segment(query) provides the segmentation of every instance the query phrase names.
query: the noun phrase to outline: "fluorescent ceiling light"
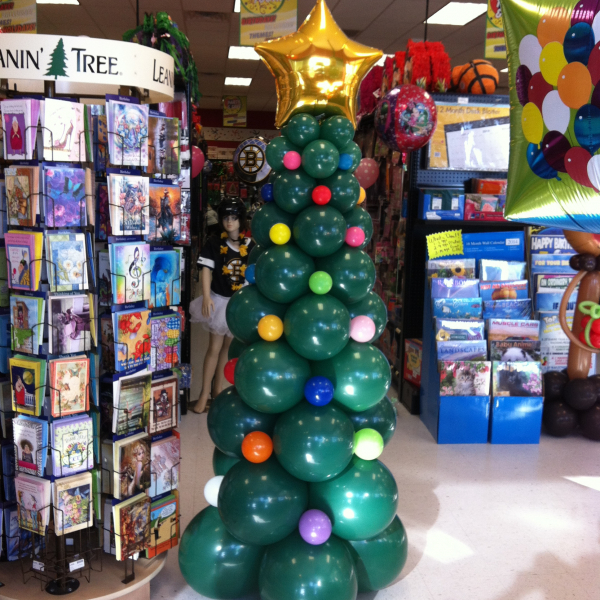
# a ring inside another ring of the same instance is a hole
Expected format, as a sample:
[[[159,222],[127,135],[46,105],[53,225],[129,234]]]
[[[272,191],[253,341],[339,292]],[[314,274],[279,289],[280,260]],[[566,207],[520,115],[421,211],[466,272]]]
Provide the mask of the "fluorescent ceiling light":
[[[260,57],[253,47],[247,46],[230,46],[229,49],[228,58],[232,59],[251,60],[260,60]]]
[[[392,54],[384,54],[381,58],[376,64],[376,66],[384,66],[386,58],[390,57],[392,58],[396,55]]]
[[[450,2],[427,20],[427,24],[450,25],[462,26],[466,24],[481,15],[487,11],[487,4],[483,3],[472,3]]]
[[[37,4],[45,4],[66,5],[79,5],[79,0],[36,0]]]
[[[507,73],[508,71],[508,67],[507,67],[503,69],[502,68],[500,72],[503,73]]]
[[[234,8],[234,12],[239,13],[240,11],[240,0],[235,0]]]
[[[225,86],[248,86],[252,83],[252,78],[232,77],[225,77]]]

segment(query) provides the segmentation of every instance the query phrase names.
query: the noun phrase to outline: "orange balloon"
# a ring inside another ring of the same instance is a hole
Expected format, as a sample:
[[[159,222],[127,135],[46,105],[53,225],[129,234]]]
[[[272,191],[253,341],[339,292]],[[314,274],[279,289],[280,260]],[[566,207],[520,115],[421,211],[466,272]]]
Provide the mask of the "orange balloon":
[[[573,109],[578,109],[589,101],[592,90],[592,82],[590,73],[586,66],[579,62],[574,62],[566,65],[561,71],[558,78],[557,88],[560,98],[565,105]]]
[[[283,323],[281,319],[275,315],[266,315],[259,320],[258,327],[258,333],[261,338],[266,341],[275,341],[281,337],[283,333]]]
[[[261,463],[266,461],[271,455],[273,451],[273,443],[270,437],[265,432],[255,431],[246,435],[242,443],[242,451],[243,455],[249,462],[256,463]]]
[[[559,42],[563,44],[566,33],[571,26],[570,16],[567,10],[562,7],[554,7],[544,14],[539,21],[537,31],[537,37],[542,48],[550,42]]]

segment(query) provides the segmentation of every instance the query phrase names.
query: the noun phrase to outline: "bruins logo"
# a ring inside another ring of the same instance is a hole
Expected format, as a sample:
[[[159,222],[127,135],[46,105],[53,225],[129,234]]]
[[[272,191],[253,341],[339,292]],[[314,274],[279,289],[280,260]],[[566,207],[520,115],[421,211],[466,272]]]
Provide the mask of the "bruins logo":
[[[257,137],[247,139],[239,145],[234,154],[234,165],[237,175],[244,181],[250,183],[258,183],[267,177],[270,173],[271,169],[266,160],[266,142],[261,138]]]

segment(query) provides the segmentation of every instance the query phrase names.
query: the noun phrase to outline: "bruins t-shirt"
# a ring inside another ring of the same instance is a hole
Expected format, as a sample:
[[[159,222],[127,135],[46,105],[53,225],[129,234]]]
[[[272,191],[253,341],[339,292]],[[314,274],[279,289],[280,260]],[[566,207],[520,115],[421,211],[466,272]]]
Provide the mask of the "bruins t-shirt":
[[[231,297],[235,291],[242,288],[245,281],[245,272],[248,261],[248,256],[255,243],[249,238],[244,238],[240,242],[240,247],[237,251],[228,239],[211,236],[204,245],[198,259],[198,266],[212,269],[212,276],[211,291],[221,296]]]

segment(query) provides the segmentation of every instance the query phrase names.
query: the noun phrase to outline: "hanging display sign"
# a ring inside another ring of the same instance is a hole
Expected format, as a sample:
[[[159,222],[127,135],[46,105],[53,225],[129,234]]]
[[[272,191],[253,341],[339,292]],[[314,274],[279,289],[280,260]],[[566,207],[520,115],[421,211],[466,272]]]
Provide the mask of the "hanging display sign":
[[[506,41],[504,33],[501,5],[501,0],[488,0],[488,5],[486,23],[486,31],[485,50],[484,57],[487,59],[507,59],[506,45]]]
[[[247,112],[246,108],[247,100],[245,96],[230,96],[223,96],[223,125],[226,127],[246,127],[247,123]]]
[[[93,38],[45,35],[27,36],[16,34],[1,34],[0,39],[0,79],[51,80],[79,84],[98,84],[134,87],[149,90],[149,102],[155,102],[174,99],[174,59],[166,53],[133,43]],[[81,91],[74,85],[69,88],[74,94],[85,94],[87,85],[80,86]]]
[[[37,34],[37,19],[36,0],[15,0],[8,2],[0,2],[0,33],[20,33]]]
[[[297,0],[241,0],[240,7],[240,46],[253,46],[257,43],[292,33],[297,30]]]

